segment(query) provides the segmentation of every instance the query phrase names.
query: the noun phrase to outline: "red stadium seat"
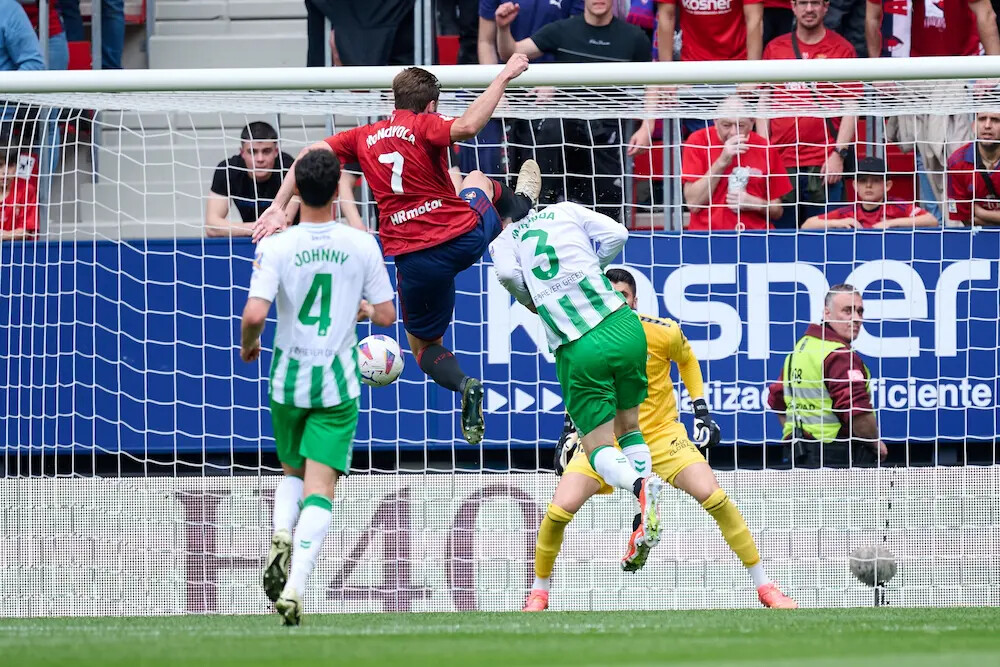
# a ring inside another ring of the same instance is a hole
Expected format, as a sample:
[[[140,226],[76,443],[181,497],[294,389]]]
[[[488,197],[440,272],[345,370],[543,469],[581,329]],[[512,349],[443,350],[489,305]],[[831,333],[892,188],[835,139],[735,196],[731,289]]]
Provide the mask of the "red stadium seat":
[[[459,48],[459,38],[455,35],[438,35],[437,40],[438,64],[445,65],[453,65],[457,64]]]
[[[88,70],[92,69],[92,50],[90,41],[76,41],[74,42],[68,42],[69,58],[68,70]]]

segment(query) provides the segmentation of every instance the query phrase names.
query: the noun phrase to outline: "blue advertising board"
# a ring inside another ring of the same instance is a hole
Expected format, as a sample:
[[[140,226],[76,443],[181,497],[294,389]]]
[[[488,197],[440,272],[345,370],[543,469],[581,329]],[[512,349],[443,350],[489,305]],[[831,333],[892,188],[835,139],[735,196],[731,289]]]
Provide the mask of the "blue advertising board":
[[[710,404],[729,444],[780,440],[778,423],[765,407],[767,385],[777,377],[786,354],[808,325],[822,317],[823,297],[829,285],[849,281],[864,293],[867,323],[855,346],[870,366],[883,438],[890,441],[993,440],[1000,431],[997,397],[1000,360],[1000,232],[956,230],[731,235],[633,233],[621,261],[637,275],[641,312],[678,319],[702,364]],[[67,448],[128,453],[254,451],[273,447],[266,405],[269,352],[256,364],[243,364],[238,357],[239,322],[250,274],[252,246],[245,241],[177,241],[4,244],[0,249],[0,404],[5,412],[0,434],[7,449]],[[557,439],[564,406],[538,319],[509,298],[485,263],[459,276],[455,323],[445,338],[468,373],[484,378],[487,390],[487,448],[534,447]],[[376,448],[462,448],[454,395],[429,383],[409,355],[401,380],[388,388],[364,390],[358,446]],[[405,342],[400,323],[386,332]],[[267,327],[263,344],[269,349],[273,326]]]

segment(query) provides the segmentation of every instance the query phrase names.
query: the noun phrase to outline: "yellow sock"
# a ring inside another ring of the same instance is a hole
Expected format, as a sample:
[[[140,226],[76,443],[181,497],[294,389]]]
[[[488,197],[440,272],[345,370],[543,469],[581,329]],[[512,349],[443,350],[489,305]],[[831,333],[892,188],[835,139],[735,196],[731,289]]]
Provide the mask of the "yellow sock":
[[[538,530],[536,541],[535,562],[535,571],[536,577],[546,579],[551,576],[556,558],[561,547],[566,526],[573,519],[573,514],[553,504],[549,504],[545,515]]]
[[[709,513],[718,524],[724,538],[732,550],[748,569],[760,562],[760,555],[747,525],[739,510],[730,500],[724,490],[718,489],[711,494],[702,504],[703,508]]]

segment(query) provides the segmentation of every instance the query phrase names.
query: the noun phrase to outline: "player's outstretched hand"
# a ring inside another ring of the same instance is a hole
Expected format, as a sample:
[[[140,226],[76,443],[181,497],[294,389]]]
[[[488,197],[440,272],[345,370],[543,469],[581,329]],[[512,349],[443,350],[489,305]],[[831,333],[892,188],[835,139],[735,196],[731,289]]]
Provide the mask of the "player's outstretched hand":
[[[699,448],[704,449],[717,445],[721,439],[721,431],[710,415],[706,402],[703,398],[693,400],[692,405],[695,413],[694,432],[694,437],[695,443]]]
[[[495,19],[497,28],[504,28],[510,26],[517,17],[519,10],[519,4],[512,2],[504,2],[498,6],[495,12]]]
[[[528,57],[524,54],[518,53],[514,53],[508,61],[504,69],[501,74],[507,81],[511,80],[517,77],[528,69],[529,63]]]
[[[254,225],[252,232],[252,241],[256,243],[273,234],[283,230],[287,225],[287,219],[283,210],[272,205],[264,212]]]
[[[241,358],[243,361],[248,363],[256,361],[259,357],[261,352],[261,346],[260,341],[258,338],[250,347],[241,347]]]

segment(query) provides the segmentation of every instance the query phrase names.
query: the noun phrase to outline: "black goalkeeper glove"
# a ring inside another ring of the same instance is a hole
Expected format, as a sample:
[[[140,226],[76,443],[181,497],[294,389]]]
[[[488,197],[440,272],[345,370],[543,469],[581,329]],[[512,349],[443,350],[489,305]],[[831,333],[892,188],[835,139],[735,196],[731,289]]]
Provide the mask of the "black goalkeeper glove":
[[[719,444],[721,437],[721,431],[710,415],[706,402],[702,397],[691,402],[695,413],[694,430],[694,440],[696,445],[701,449],[706,449]]]
[[[556,476],[562,476],[569,462],[574,455],[579,445],[580,441],[578,433],[572,420],[567,413],[564,422],[564,428],[561,436],[555,448],[553,465]]]

